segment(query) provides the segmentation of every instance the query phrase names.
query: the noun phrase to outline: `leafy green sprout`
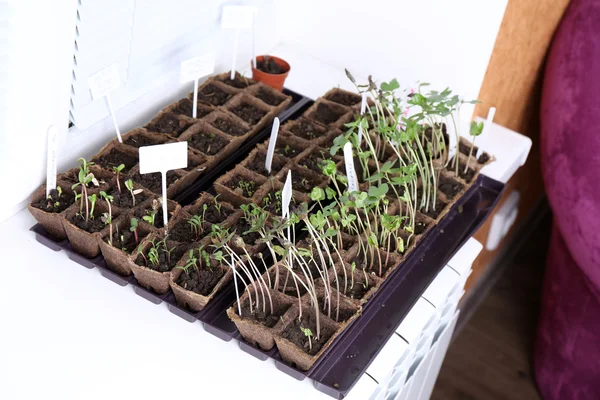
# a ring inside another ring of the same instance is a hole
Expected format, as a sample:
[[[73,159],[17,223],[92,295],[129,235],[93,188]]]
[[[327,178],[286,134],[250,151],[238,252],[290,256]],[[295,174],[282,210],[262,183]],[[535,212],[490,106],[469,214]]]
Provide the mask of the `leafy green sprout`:
[[[157,213],[156,210],[152,209],[154,210],[148,210],[146,211],[147,215],[143,216],[142,219],[148,223],[153,226],[155,225],[155,218]]]
[[[469,163],[472,156],[473,150],[475,146],[475,139],[482,134],[484,126],[484,122],[480,122],[472,121],[470,126],[469,135],[473,137],[471,146],[468,157],[467,162],[465,166],[464,174],[466,174],[468,170],[469,166]]]
[[[246,192],[248,197],[252,197],[254,195],[255,191],[255,186],[253,182],[250,182],[243,179],[239,181],[238,186],[242,191],[242,192]]]
[[[98,199],[97,195],[95,194],[91,194],[93,195],[89,196],[90,208],[89,218],[94,219],[94,211],[96,203]]]
[[[112,210],[111,205],[114,199],[112,195],[108,195],[105,191],[100,191],[100,197],[106,201],[108,208],[108,212],[103,214],[102,219],[105,224],[109,226],[109,243],[112,247],[113,241]]]
[[[84,203],[86,208],[85,219],[86,223],[88,223],[90,213],[89,208],[88,185],[91,183],[98,187],[98,182],[93,173],[91,173],[89,167],[95,163],[91,162],[88,162],[83,158],[79,158],[78,161],[80,163],[80,167],[78,175],[78,182],[74,184],[71,188],[75,194],[75,202],[81,198],[80,205],[79,215],[82,215]],[[79,186],[83,187],[79,195],[75,190]]]
[[[130,226],[129,230],[134,233],[135,241],[136,241],[136,245],[139,244],[139,238],[137,230],[138,226],[138,220],[135,218],[131,218],[130,222]]]
[[[309,351],[312,351],[312,343],[311,339],[313,336],[313,334],[310,328],[305,328],[301,326],[300,329],[304,335],[308,338],[309,344]]]
[[[124,183],[130,194],[132,198],[132,205],[134,206],[136,205],[135,194],[136,194],[133,187],[133,183],[132,179],[129,179],[124,182]],[[120,193],[120,188],[119,191]]]
[[[203,216],[197,215],[195,215],[191,217],[187,221],[192,231],[195,235],[197,241],[200,237],[200,235],[204,233],[204,224],[205,220],[204,220]]]
[[[218,197],[221,195],[216,195],[214,198],[214,206],[217,211],[220,216],[221,214],[222,205],[219,201],[218,203]]]
[[[118,165],[120,166],[113,166],[112,169],[115,173],[116,174],[116,178],[117,186],[119,193],[121,193],[121,188],[120,183],[119,176],[121,172],[125,167],[125,165],[123,164]]]

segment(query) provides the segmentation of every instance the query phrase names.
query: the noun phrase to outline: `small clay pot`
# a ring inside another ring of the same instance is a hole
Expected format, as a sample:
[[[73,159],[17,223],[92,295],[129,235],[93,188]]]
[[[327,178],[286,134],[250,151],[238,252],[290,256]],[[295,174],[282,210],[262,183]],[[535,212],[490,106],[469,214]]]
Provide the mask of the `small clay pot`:
[[[279,91],[283,91],[284,83],[288,75],[291,68],[288,62],[278,57],[272,56],[261,55],[256,57],[256,60],[251,60],[250,64],[252,69],[252,78],[256,81],[262,82],[267,85]],[[264,62],[267,57],[271,59],[280,67],[285,71],[279,74],[271,74],[260,70],[255,67],[255,62]]]

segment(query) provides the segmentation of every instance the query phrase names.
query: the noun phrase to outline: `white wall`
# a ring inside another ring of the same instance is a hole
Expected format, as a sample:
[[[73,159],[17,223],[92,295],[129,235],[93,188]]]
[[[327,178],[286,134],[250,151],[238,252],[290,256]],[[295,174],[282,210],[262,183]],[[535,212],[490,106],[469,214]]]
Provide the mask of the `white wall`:
[[[347,67],[358,76],[372,75],[381,81],[396,77],[404,86],[412,85],[416,80],[427,81],[438,87],[449,86],[466,98],[476,98],[483,79],[507,0],[410,0],[382,1],[251,0],[234,2],[258,5],[257,53],[264,53],[282,41],[295,43],[309,54],[336,67]],[[0,180],[1,188],[10,188],[9,194],[0,196],[0,222],[24,206],[30,194],[45,179],[46,133],[49,124],[59,128],[58,152],[60,171],[74,165],[77,156],[89,157],[115,133],[109,117],[87,129],[67,128],[68,120],[76,8],[78,0],[51,2],[43,0],[11,0],[10,14],[0,6],[0,20],[9,15],[9,63],[4,62],[5,80],[9,82],[8,96],[0,114]],[[166,48],[157,52],[152,68],[162,72],[147,79],[147,90],[143,79],[130,79],[124,83],[123,97],[113,100],[119,110],[117,114],[123,132],[146,121],[163,106],[183,95],[192,88],[179,84],[176,58],[185,56],[185,40],[171,42],[176,54]],[[220,7],[226,0],[199,1],[175,0],[167,3],[159,0],[137,0],[146,7],[141,15],[161,14],[164,5],[185,2],[191,4],[190,11],[211,16],[197,21],[197,44],[217,51],[217,71],[229,70],[233,35],[219,29]],[[150,25],[142,17],[134,20],[131,44],[134,55],[147,34],[163,30],[170,35],[177,26]],[[238,70],[247,71],[251,52],[251,34],[242,32],[238,56]],[[135,78],[147,70],[138,62],[131,65]],[[109,110],[101,103],[94,106],[107,116]],[[107,0],[86,0],[100,4]],[[191,27],[187,24],[180,29],[187,31]],[[36,13],[29,12],[32,6],[36,8]]]

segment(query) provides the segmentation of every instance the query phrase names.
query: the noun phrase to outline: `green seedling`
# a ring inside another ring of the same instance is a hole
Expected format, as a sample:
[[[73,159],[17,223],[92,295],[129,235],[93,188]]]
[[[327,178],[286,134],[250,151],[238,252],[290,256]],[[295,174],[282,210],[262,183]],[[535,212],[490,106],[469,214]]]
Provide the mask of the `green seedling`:
[[[121,172],[125,167],[125,165],[123,164],[118,165],[120,166],[113,166],[112,169],[115,173],[116,174],[116,178],[117,186],[119,193],[121,193],[121,189],[119,176]]]
[[[112,247],[113,241],[113,237],[112,214],[112,210],[111,205],[113,201],[113,196],[109,195],[105,192],[100,190],[100,194],[101,198],[105,200],[107,204],[108,208],[108,212],[107,213],[103,213],[102,219],[105,224],[110,226],[109,227],[109,243]],[[122,239],[121,242],[122,244]]]
[[[86,212],[85,217],[86,224],[89,220],[89,214],[90,216],[89,208],[88,185],[91,183],[98,187],[99,184],[93,173],[91,173],[89,167],[95,163],[91,162],[88,162],[83,158],[79,158],[78,161],[80,163],[80,167],[78,175],[78,182],[71,187],[72,191],[79,186],[83,187],[79,195],[75,190],[75,201],[81,198],[80,206],[79,215],[82,215],[83,211],[84,203]]]
[[[136,204],[135,194],[139,193],[142,191],[140,190],[134,190],[133,187],[133,181],[130,179],[129,179],[124,182],[126,187],[130,193],[130,194],[132,198],[132,205],[135,206]],[[119,191],[120,193],[120,188]]]
[[[301,326],[300,329],[304,335],[308,338],[309,344],[309,351],[312,351],[312,342],[311,338],[313,337],[313,334],[310,328],[305,328]]]
[[[135,241],[136,241],[136,245],[139,244],[139,238],[137,229],[138,227],[138,220],[135,218],[131,218],[130,223],[130,231],[134,233]]]
[[[89,217],[92,219],[94,219],[94,211],[97,200],[98,199],[96,194],[91,194],[93,195],[89,196],[89,201],[91,206],[90,209],[90,213]]]
[[[472,156],[473,150],[475,146],[475,139],[482,134],[484,126],[484,122],[480,122],[472,121],[470,126],[469,135],[473,137],[472,142],[464,172],[466,174],[468,170],[469,166],[469,163]]]
[[[197,241],[198,240],[199,240],[201,235],[204,233],[204,223],[205,221],[203,217],[204,216],[197,215],[190,217],[187,221],[191,228],[192,232],[194,232]]]

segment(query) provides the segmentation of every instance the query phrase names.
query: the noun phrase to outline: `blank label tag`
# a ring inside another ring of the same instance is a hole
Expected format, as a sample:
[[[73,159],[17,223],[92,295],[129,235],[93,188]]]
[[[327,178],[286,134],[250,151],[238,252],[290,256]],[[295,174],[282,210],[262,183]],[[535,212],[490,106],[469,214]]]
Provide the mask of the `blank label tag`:
[[[139,148],[139,157],[140,173],[143,174],[157,172],[166,172],[170,170],[187,168],[188,160],[188,155],[187,151],[188,147],[188,142],[179,142],[173,143],[150,146],[144,146]]]
[[[292,173],[289,169],[282,193],[282,217],[289,217],[289,208],[292,196]]]
[[[180,78],[180,83],[185,83],[196,80],[214,73],[215,65],[215,53],[207,53],[207,54],[187,60],[181,63]]]
[[[46,192],[46,197],[48,197],[50,191],[56,188],[56,177],[57,165],[56,150],[57,134],[57,130],[54,126],[50,126],[47,132],[47,151]]]
[[[89,77],[89,84],[93,99],[97,99],[105,96],[120,86],[120,79],[117,66],[115,63]]]
[[[275,117],[272,127],[266,158],[265,165],[266,170],[271,174],[271,169],[273,156],[277,140],[280,123],[279,118]]]
[[[248,29],[252,28],[254,17],[255,7],[251,6],[224,6],[222,14],[221,27],[224,29]]]
[[[348,141],[344,146],[343,150],[344,154],[346,173],[348,181],[348,193],[358,192],[358,183],[357,176],[355,171],[354,164],[352,148],[352,144]]]
[[[361,101],[360,114],[363,116],[366,110],[366,106],[367,94],[366,92],[363,92],[361,96],[362,97]]]

